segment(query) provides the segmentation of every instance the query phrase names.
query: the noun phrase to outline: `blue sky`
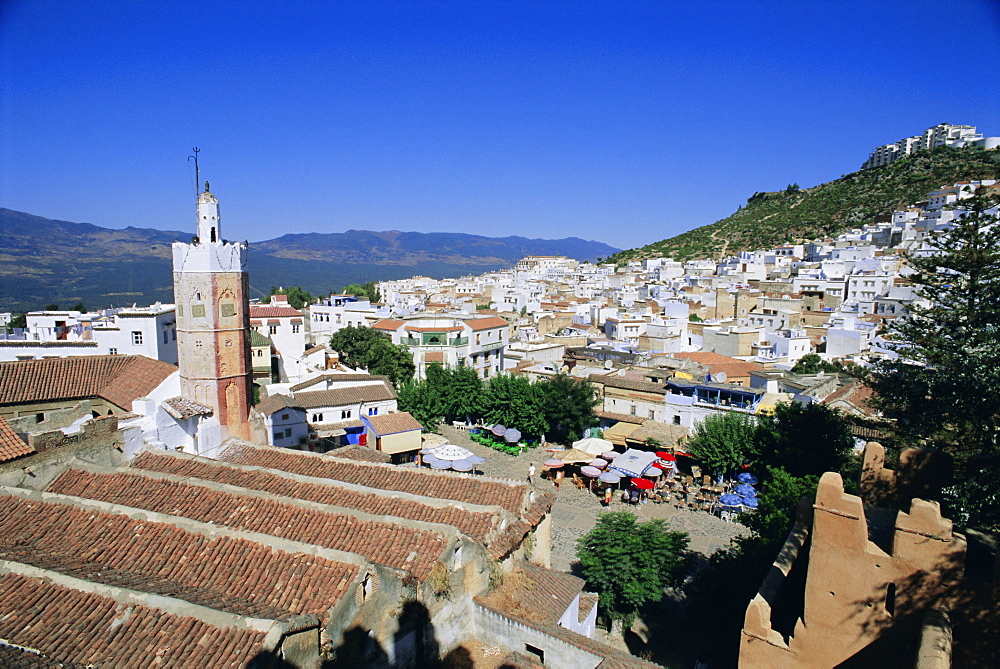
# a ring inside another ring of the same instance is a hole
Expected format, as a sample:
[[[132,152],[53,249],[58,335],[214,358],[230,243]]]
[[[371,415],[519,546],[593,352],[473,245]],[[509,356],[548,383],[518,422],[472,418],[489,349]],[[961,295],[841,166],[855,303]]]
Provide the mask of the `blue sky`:
[[[292,232],[338,232],[352,229],[465,232],[490,236],[583,237],[627,248],[672,236],[729,215],[755,191],[814,185],[857,170],[871,149],[942,122],[975,124],[988,135],[1000,135],[1000,106],[992,73],[1000,59],[1000,1],[890,1],[504,2],[232,2],[3,0],[0,4],[0,206],[44,216],[105,226],[193,230],[194,176],[187,155],[200,146],[202,175],[221,199],[225,237],[257,241]]]

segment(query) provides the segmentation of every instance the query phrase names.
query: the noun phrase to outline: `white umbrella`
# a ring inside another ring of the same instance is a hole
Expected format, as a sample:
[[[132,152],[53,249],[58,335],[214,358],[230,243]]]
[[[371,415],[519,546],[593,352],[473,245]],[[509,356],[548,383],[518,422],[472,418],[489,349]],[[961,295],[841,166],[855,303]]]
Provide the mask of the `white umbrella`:
[[[599,456],[606,452],[614,449],[614,445],[609,441],[602,439],[590,437],[574,442],[572,446],[577,449],[593,455]]]
[[[474,454],[469,450],[453,444],[446,444],[432,449],[430,454],[441,460],[452,461],[466,459]]]

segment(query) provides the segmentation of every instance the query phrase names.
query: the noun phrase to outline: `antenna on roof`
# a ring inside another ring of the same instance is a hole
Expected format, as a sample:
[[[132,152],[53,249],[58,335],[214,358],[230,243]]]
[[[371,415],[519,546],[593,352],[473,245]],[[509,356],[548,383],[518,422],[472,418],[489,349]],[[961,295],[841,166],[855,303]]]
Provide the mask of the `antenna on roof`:
[[[196,198],[197,196],[197,191],[200,180],[200,174],[198,160],[198,154],[200,150],[197,146],[192,149],[194,153],[194,155],[188,157],[188,161],[194,160],[195,168],[195,180]]]

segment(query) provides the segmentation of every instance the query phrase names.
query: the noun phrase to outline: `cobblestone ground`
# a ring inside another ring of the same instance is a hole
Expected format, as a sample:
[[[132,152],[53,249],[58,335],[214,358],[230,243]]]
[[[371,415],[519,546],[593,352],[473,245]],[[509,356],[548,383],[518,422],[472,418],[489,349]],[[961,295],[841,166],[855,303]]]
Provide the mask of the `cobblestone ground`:
[[[536,464],[536,486],[555,491],[558,499],[552,510],[552,569],[569,572],[575,559],[576,539],[594,527],[599,513],[605,510],[597,496],[585,489],[579,489],[566,480],[558,490],[550,482],[538,479],[544,469],[540,463],[550,456],[543,450],[532,450],[515,457],[491,449],[471,440],[465,431],[448,426],[441,428],[441,433],[452,443],[466,448],[487,459],[480,469],[486,476],[526,481],[530,463]],[[690,549],[706,556],[727,545],[732,538],[746,532],[745,528],[739,524],[726,522],[706,512],[679,510],[672,505],[647,503],[636,507],[623,504],[617,498],[608,510],[631,510],[641,521],[659,518],[665,519],[670,528],[687,532],[690,538]]]

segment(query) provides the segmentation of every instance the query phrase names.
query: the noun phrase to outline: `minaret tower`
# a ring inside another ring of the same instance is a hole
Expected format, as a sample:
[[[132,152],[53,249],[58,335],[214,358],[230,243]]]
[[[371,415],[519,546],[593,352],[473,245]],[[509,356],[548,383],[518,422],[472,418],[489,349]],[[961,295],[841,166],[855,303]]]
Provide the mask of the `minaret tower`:
[[[176,306],[179,368],[182,396],[212,408],[221,428],[218,443],[229,437],[249,439],[250,431],[248,423],[252,382],[249,339],[247,244],[222,241],[219,204],[206,181],[205,190],[197,196],[197,235],[190,243],[176,242],[172,245],[173,258],[174,295]],[[214,446],[200,438],[200,451]]]

